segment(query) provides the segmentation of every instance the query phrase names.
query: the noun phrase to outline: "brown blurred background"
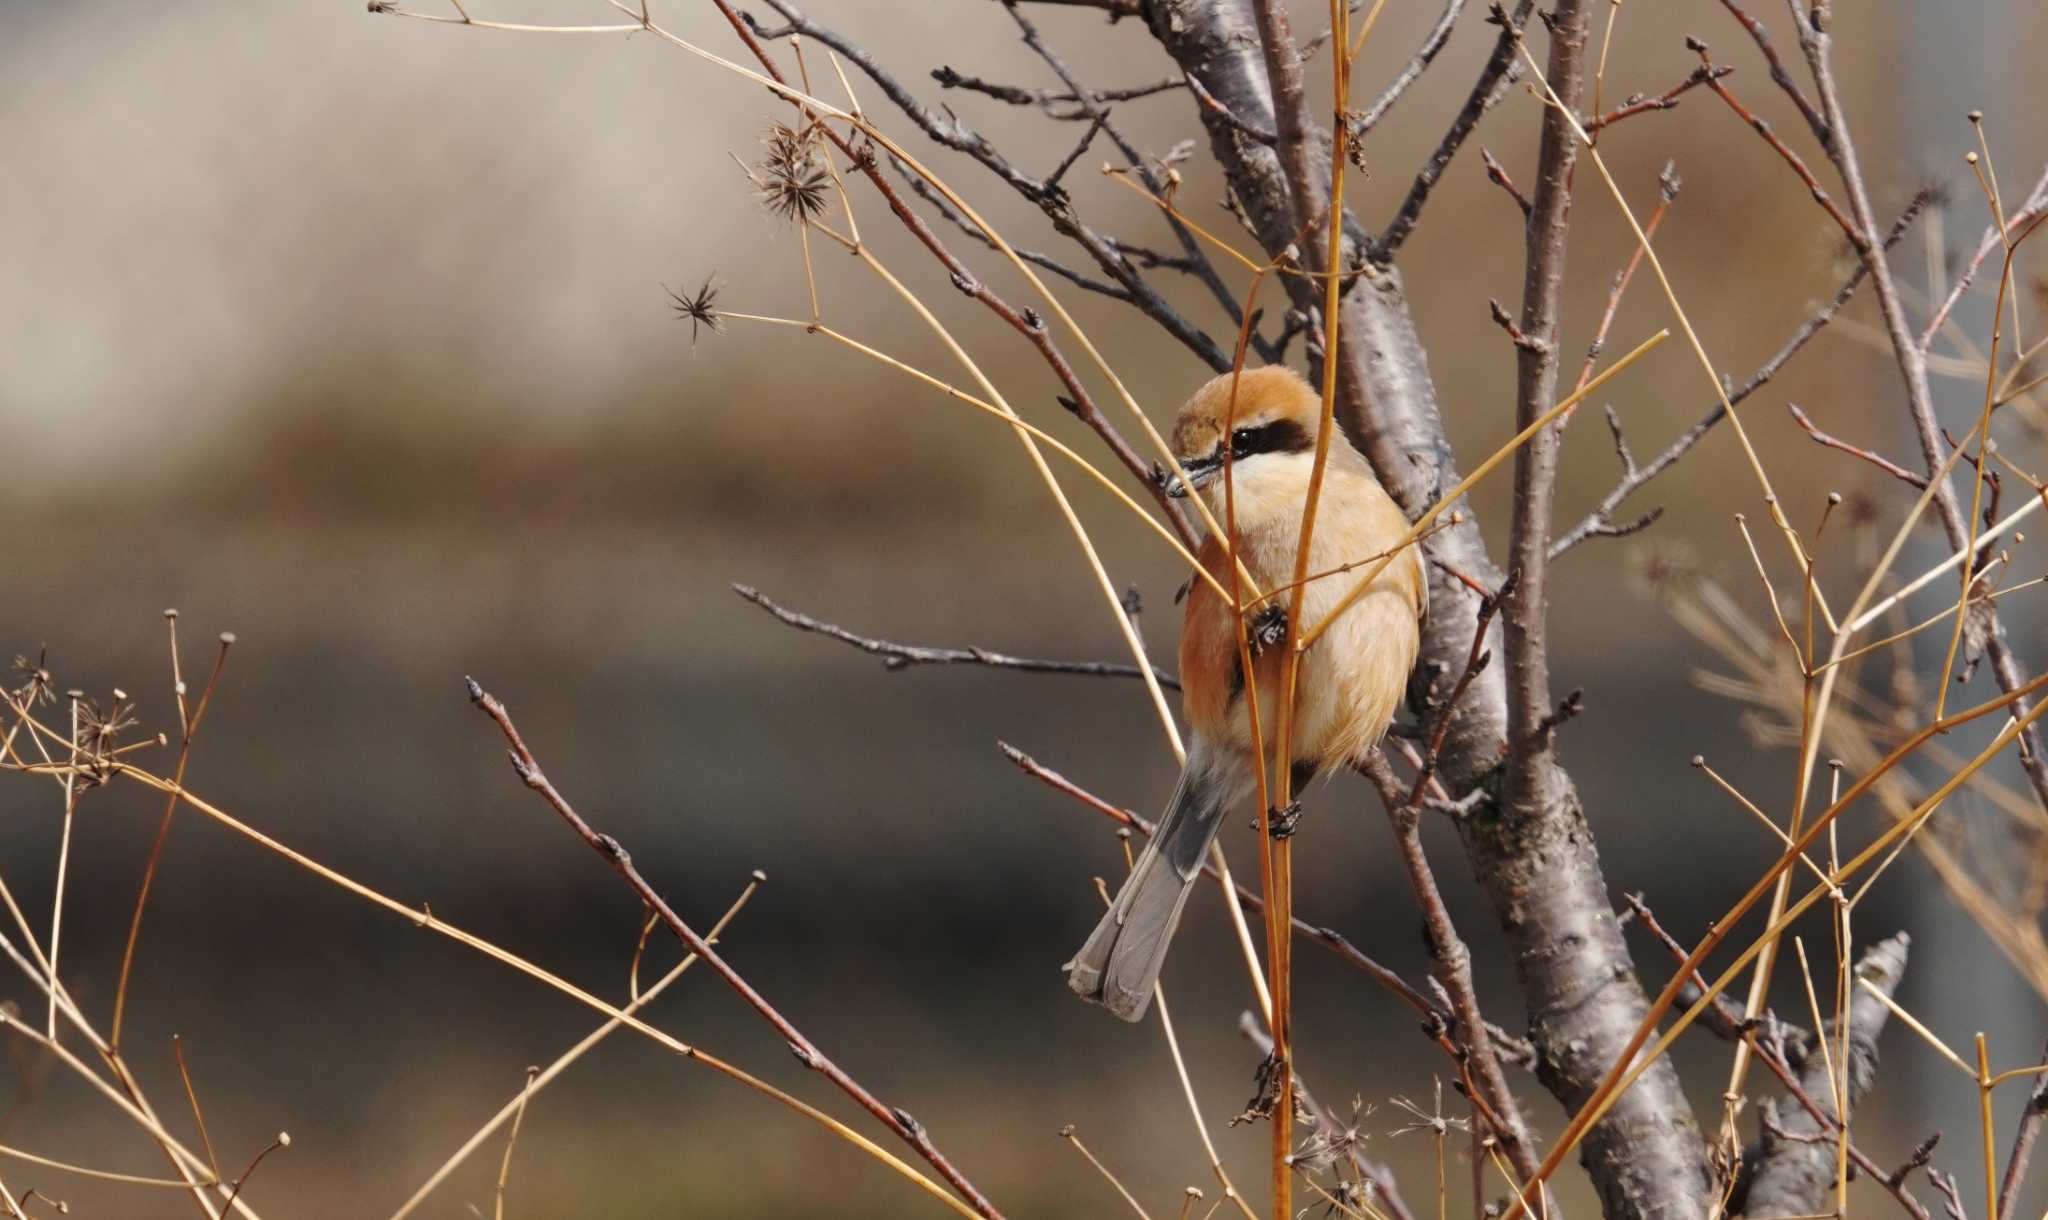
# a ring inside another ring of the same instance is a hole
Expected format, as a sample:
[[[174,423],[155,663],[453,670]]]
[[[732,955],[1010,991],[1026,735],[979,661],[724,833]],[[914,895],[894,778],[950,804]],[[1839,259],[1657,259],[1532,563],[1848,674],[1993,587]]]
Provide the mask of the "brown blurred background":
[[[511,35],[365,15],[362,4],[15,3],[0,42],[0,437],[0,647],[49,651],[60,685],[135,693],[147,729],[175,728],[159,610],[179,607],[192,667],[223,629],[241,638],[196,753],[191,786],[303,851],[616,998],[636,933],[637,905],[516,781],[460,685],[468,673],[508,700],[553,777],[703,927],[759,866],[772,880],[727,937],[732,960],[845,1067],[918,1118],[1011,1215],[1115,1215],[1118,1203],[1054,1133],[1071,1122],[1157,1213],[1209,1179],[1156,1028],[1128,1029],[1067,996],[1056,971],[1098,909],[1089,878],[1119,866],[1105,822],[1021,777],[994,749],[1003,737],[1108,797],[1150,812],[1171,785],[1171,760],[1136,684],[959,670],[884,673],[871,658],[779,627],[727,591],[732,580],[874,635],[1072,657],[1115,657],[1119,636],[1015,443],[986,421],[822,340],[740,324],[693,345],[663,296],[716,272],[728,308],[793,315],[806,308],[795,235],[758,211],[736,166],[778,112],[760,92],[649,37]],[[266,1216],[385,1216],[523,1080],[597,1022],[573,1003],[356,900],[188,813],[175,829],[146,932],[126,1045],[161,1107],[179,1109],[168,1036],[182,1033],[223,1159],[240,1164],[281,1128],[295,1137],[248,1190]],[[1698,751],[1775,803],[1795,760],[1749,744],[1733,707],[1690,682],[1713,659],[1653,606],[1630,575],[1647,553],[1683,547],[1761,610],[1729,513],[1759,505],[1725,431],[1631,503],[1671,510],[1650,535],[1573,551],[1555,582],[1556,682],[1586,688],[1588,710],[1563,739],[1617,890],[1644,890],[1679,935],[1694,935],[1770,858],[1769,839],[1685,766]],[[923,1215],[930,1205],[827,1135],[723,1080],[622,1035],[534,1103],[512,1172],[513,1214],[726,1217]],[[1960,161],[1981,106],[2010,197],[2040,172],[2048,18],[2035,3],[1889,3],[1838,9],[1837,54],[1881,214],[1935,177],[1953,185],[1946,245],[1975,244],[1985,210]],[[1743,378],[1845,274],[1839,235],[1767,148],[1707,93],[1613,129],[1602,148],[1640,205],[1669,157],[1687,184],[1658,244],[1719,366]],[[1482,178],[1479,144],[1527,176],[1538,105],[1517,89],[1453,166],[1403,259],[1419,322],[1467,465],[1510,434],[1512,357],[1485,300],[1516,300],[1522,278],[1512,205]],[[1811,521],[1826,490],[1870,490],[1894,522],[1905,501],[1785,422],[1788,398],[1829,429],[1911,457],[1890,358],[1844,325],[1744,409],[1796,521]],[[817,3],[815,15],[857,33],[928,100],[946,102],[1042,173],[1079,132],[932,83],[932,67],[1033,86],[1052,84],[997,4]],[[1429,1149],[1386,1104],[1444,1071],[1396,1002],[1309,948],[1300,954],[1304,1069],[1323,1094],[1377,1103],[1374,1145],[1424,1195]],[[1956,1039],[1982,1027],[2011,1062],[2032,1055],[2048,1022],[1995,953],[1910,864],[1888,881],[1861,934],[1914,933],[1906,1003]],[[1416,978],[1425,970],[1413,903],[1386,860],[1383,817],[1343,782],[1312,802],[1300,908]],[[1205,891],[1167,977],[1198,1092],[1240,1181],[1258,1182],[1263,1131],[1222,1128],[1248,1094],[1255,1057],[1232,1030],[1249,997],[1214,895]],[[158,803],[118,786],[83,806],[64,941],[68,980],[102,1020]],[[1805,135],[1721,6],[1703,1],[1622,9],[1606,94],[1662,91],[1696,64],[1681,36],[1706,37],[1741,95],[1794,139]],[[1472,4],[1436,67],[1372,137],[1354,205],[1381,224],[1491,42]],[[33,1098],[0,1080],[7,1142],[107,1168],[161,1172],[148,1144],[85,1091],[57,1078]],[[865,233],[951,322],[1026,415],[1076,442],[1043,364],[973,311],[865,198]],[[1970,1096],[1895,1029],[1868,1139],[1894,1159],[1936,1127],[1967,1162]],[[846,1113],[708,974],[658,1004],[661,1025]],[[1157,422],[1208,372],[1135,312],[1065,292]],[[1142,590],[1155,656],[1171,663],[1175,562],[1095,490],[1076,491],[1116,579]],[[1646,457],[1710,405],[1698,368],[1669,343],[1609,396]],[[1096,88],[1156,81],[1169,66],[1139,26],[1049,7],[1032,14]],[[854,264],[826,255],[819,266],[830,321],[948,377],[942,350]],[[19,776],[0,787],[0,866],[30,912],[47,912],[60,803]],[[1581,179],[1567,350],[1581,351],[1630,238],[1602,191]],[[1435,843],[1496,1018],[1522,1017],[1486,912],[1448,835]],[[174,1215],[190,1204],[0,1162],[12,1188],[41,1187],[89,1215]],[[1569,435],[1559,522],[1575,522],[1616,476],[1609,438],[1590,412]],[[1166,242],[1148,206],[1092,174],[1100,149],[1069,180],[1090,221],[1135,241]],[[1058,248],[1043,222],[962,158],[929,160],[1023,244]],[[1392,0],[1359,71],[1374,92],[1438,14],[1435,0]],[[1117,110],[1149,153],[1200,133],[1186,96],[1174,92]],[[494,1141],[421,1214],[456,1218],[490,1205]],[[603,4],[470,2],[474,15],[541,22],[615,21]],[[1669,319],[1646,275],[1625,304],[1608,350],[1619,353]],[[724,54],[735,45],[707,5],[668,0],[656,17]],[[1705,1114],[1726,1070],[1721,1047],[1682,1043]],[[1185,198],[1230,233],[1206,155],[1186,167]],[[2040,617],[2021,602],[2007,621],[2038,666]],[[1944,410],[1969,419],[1981,387],[1944,380]],[[1531,1116],[1553,1133],[1563,1119],[1531,1081]],[[1908,282],[1926,284],[1917,236],[1897,256]],[[1217,312],[1179,285],[1173,295],[1211,327]],[[1475,501],[1497,537],[1500,486]],[[1987,304],[1958,315],[1981,339]]]

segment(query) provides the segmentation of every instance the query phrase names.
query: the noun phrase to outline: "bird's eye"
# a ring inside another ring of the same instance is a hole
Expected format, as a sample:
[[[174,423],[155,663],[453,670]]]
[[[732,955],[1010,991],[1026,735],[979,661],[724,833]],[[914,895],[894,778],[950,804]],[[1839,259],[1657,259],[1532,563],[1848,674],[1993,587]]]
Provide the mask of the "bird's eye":
[[[1240,456],[1248,455],[1255,450],[1258,434],[1256,429],[1248,427],[1235,429],[1231,436],[1231,446],[1234,453]]]

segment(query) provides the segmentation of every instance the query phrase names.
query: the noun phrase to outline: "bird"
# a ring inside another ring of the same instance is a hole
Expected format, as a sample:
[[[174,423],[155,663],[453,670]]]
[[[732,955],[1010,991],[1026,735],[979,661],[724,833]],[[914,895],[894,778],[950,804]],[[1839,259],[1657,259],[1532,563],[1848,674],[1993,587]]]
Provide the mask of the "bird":
[[[1218,524],[1235,530],[1237,557],[1268,601],[1247,616],[1255,681],[1244,680],[1235,609],[1207,581],[1193,580],[1186,595],[1179,649],[1183,717],[1190,731],[1184,767],[1164,814],[1105,916],[1064,969],[1071,990],[1129,1022],[1143,1019],[1194,881],[1227,813],[1253,794],[1259,783],[1245,689],[1256,690],[1262,737],[1271,751],[1285,647],[1287,593],[1279,592],[1295,580],[1300,524],[1307,498],[1321,413],[1321,397],[1300,375],[1282,365],[1221,374],[1198,388],[1179,410],[1171,443],[1182,472],[1164,479],[1169,497],[1202,496]],[[1406,691],[1427,609],[1427,582],[1420,545],[1408,545],[1381,568],[1367,591],[1342,612],[1300,657],[1290,749],[1295,792],[1316,776],[1365,759],[1386,731]],[[1359,452],[1338,432],[1330,437],[1299,622],[1305,628],[1334,612],[1373,564],[1360,564],[1404,544],[1410,523]],[[1230,549],[1211,532],[1195,556],[1224,589],[1232,589]],[[1289,830],[1297,809],[1275,814]],[[1226,460],[1231,504],[1226,513]]]

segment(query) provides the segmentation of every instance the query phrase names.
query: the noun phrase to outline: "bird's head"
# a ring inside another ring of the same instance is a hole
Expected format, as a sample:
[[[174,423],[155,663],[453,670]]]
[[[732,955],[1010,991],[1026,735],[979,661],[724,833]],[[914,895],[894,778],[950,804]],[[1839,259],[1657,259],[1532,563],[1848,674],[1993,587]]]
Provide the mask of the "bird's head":
[[[1252,473],[1262,457],[1312,454],[1320,419],[1321,397],[1301,376],[1285,366],[1271,366],[1216,376],[1197,390],[1179,410],[1172,439],[1175,453],[1188,479],[1171,478],[1167,493],[1178,498],[1203,488],[1222,474],[1227,452],[1236,478]]]

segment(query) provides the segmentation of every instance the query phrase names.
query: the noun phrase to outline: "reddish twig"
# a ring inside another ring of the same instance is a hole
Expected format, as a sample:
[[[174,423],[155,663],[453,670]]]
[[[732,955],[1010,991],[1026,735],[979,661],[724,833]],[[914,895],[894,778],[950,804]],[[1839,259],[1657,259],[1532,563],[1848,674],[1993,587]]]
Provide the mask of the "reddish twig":
[[[1771,147],[1803,181],[1814,199],[1840,227],[1854,248],[1860,253],[1867,251],[1871,238],[1843,213],[1803,161],[1776,133],[1765,120],[1755,114],[1729,91],[1711,72],[1703,82],[1729,105],[1733,111]],[[1687,38],[1687,47],[1700,55],[1704,66],[1709,66],[1707,44],[1695,38]]]
[[[1582,127],[1590,134],[1596,133],[1613,124],[1638,114],[1674,108],[1683,94],[1698,86],[1731,75],[1735,69],[1731,66],[1719,66],[1703,63],[1678,84],[1658,95],[1646,97],[1639,95],[1631,96],[1620,106],[1599,116],[1588,116],[1581,120]]]
[[[194,739],[209,705],[235,637],[230,631],[219,635],[220,647],[205,686],[188,715],[176,630],[178,611],[169,608],[163,613],[169,626],[174,691],[180,718],[180,746],[172,774],[173,793],[166,801],[140,883],[116,986],[114,1008],[108,1035],[109,1046],[119,1050],[129,986],[145,912],[178,803],[176,790],[182,787],[190,759]]]
[[[713,947],[692,929],[636,869],[626,849],[613,837],[596,831],[551,783],[520,736],[503,702],[486,692],[474,679],[466,679],[470,700],[496,724],[506,739],[511,766],[524,784],[542,797],[563,821],[622,878],[646,907],[657,914],[685,948],[712,968],[723,981],[779,1033],[800,1063],[825,1077],[914,1150],[978,1213],[989,1220],[1001,1220],[1001,1214],[934,1144],[922,1124],[903,1109],[887,1106],[827,1056],[729,965]]]
[[[1869,450],[1840,439],[1818,428],[1798,405],[1788,401],[1787,406],[1795,422],[1817,443],[1859,458],[1887,474],[1920,490],[1927,486],[1927,479],[1910,471]]]
[[[1424,921],[1424,929],[1433,962],[1432,976],[1451,999],[1467,1052],[1461,1067],[1469,1094],[1500,1141],[1510,1163],[1525,1180],[1534,1177],[1539,1160],[1533,1140],[1491,1046],[1489,1028],[1480,1011],[1469,950],[1456,929],[1420,840],[1420,811],[1415,802],[1423,785],[1419,781],[1414,794],[1404,801],[1401,786],[1382,754],[1376,751],[1369,762],[1358,768],[1378,789],[1394,829],[1396,843]],[[1542,1210],[1541,1215],[1558,1215],[1555,1210]]]
[[[1508,174],[1505,168],[1489,149],[1482,146],[1481,151],[1482,160],[1488,180],[1503,189],[1516,203],[1525,220],[1529,216],[1532,206],[1530,201]]]
[[[1581,370],[1573,388],[1574,393],[1583,390],[1592,377],[1622,299],[1644,259],[1646,252],[1670,206],[1674,203],[1682,187],[1674,162],[1668,161],[1659,175],[1659,200],[1644,226],[1644,242],[1636,245],[1622,268],[1615,276],[1593,338],[1589,344]],[[1559,429],[1567,427],[1576,415],[1576,406],[1559,420]]]
[[[1826,147],[1833,141],[1831,129],[1820,113],[1799,87],[1784,65],[1762,24],[1750,16],[1736,0],[1723,0],[1724,5],[1735,19],[1745,27],[1767,62],[1772,80],[1787,94],[1799,110],[1817,139]]]
[[[262,1149],[234,1182],[222,1208],[223,1216],[231,1209],[248,1180],[271,1153],[291,1145],[290,1133],[281,1131],[266,1147]]]

